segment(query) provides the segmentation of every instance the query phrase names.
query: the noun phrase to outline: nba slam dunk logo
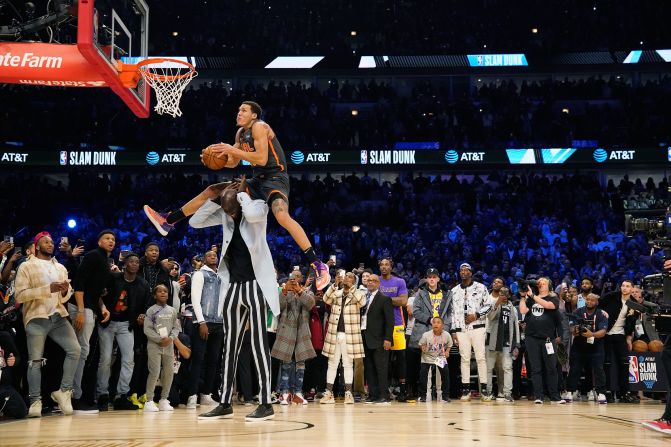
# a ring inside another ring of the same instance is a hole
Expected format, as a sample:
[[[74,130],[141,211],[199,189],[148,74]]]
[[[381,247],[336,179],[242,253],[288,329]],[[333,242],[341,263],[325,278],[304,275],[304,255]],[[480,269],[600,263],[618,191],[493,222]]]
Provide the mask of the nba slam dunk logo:
[[[647,389],[652,389],[657,381],[657,365],[654,356],[642,356],[629,356],[629,383],[637,383],[642,382]]]

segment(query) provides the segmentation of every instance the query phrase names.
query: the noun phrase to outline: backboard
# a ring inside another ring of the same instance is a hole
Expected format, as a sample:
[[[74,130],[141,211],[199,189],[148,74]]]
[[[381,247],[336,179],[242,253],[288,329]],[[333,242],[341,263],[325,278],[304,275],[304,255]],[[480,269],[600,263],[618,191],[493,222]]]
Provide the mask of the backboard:
[[[109,86],[129,107],[138,116],[146,118],[149,114],[150,90],[143,79],[139,79],[138,85],[134,88],[124,87],[118,77],[119,68],[117,60],[128,57],[146,58],[148,54],[149,22],[149,8],[145,0],[80,0],[78,7],[78,28],[77,45],[79,50],[89,63],[96,66],[97,70]]]

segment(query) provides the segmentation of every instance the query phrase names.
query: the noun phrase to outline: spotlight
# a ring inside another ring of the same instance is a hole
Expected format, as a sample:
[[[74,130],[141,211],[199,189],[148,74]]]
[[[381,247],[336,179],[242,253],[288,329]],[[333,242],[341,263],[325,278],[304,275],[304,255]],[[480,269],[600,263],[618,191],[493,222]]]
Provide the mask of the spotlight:
[[[76,228],[77,224],[76,220],[74,219],[69,219],[67,222],[67,224],[68,228],[72,229]]]

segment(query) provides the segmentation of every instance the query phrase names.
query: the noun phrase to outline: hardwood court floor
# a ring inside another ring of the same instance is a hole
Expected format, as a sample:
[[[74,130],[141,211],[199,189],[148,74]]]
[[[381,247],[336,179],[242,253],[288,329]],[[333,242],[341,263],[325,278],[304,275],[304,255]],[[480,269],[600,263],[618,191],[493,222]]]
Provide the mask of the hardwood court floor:
[[[304,407],[275,405],[276,418],[270,422],[246,423],[243,418],[253,407],[234,406],[235,418],[230,420],[201,421],[197,419],[198,411],[178,409],[171,413],[110,412],[86,416],[55,416],[17,421],[0,424],[0,447],[44,447],[48,446],[87,447],[213,446],[314,447],[336,446],[341,447],[366,446],[374,447],[401,446],[421,447],[439,445],[539,447],[562,446],[671,446],[671,438],[642,428],[638,421],[660,417],[664,407],[660,404],[616,405],[601,406],[593,403],[575,403],[562,406],[546,404],[536,406],[526,401],[513,404],[454,401],[450,403],[398,404],[384,406],[357,404],[351,406],[310,404]]]

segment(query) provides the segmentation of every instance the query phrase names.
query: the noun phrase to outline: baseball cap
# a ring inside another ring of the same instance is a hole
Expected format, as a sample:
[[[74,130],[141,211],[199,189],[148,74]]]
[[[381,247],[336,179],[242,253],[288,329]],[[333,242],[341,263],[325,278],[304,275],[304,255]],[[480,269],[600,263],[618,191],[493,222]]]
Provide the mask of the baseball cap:
[[[438,269],[434,268],[430,268],[426,271],[426,275],[425,276],[427,277],[431,275],[435,275],[439,277],[440,277],[440,275]]]
[[[459,266],[459,270],[463,269],[461,268],[466,268],[473,272],[472,266],[468,263],[463,263]]]

